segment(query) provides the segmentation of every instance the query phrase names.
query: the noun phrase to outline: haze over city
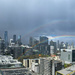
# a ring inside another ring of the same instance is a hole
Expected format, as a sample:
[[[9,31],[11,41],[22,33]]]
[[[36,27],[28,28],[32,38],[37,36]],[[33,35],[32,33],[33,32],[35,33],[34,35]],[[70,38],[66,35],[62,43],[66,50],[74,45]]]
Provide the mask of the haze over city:
[[[23,40],[27,43],[28,38],[31,36],[36,36],[45,35],[47,36],[54,35],[58,36],[63,35],[75,35],[75,8],[74,2],[75,2],[74,0],[0,0],[0,36],[4,37],[3,36],[4,31],[8,31],[9,35],[9,38],[12,38],[13,34],[20,35],[21,35]],[[74,38],[69,38],[73,41],[74,41]]]
[[[0,75],[75,75],[75,0],[0,0]]]

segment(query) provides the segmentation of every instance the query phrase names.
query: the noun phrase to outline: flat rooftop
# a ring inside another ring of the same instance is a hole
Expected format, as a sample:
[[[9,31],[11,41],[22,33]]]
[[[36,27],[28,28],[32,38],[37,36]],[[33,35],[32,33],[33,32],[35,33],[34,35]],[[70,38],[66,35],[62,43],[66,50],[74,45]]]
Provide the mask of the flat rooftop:
[[[71,66],[67,68],[57,71],[59,73],[66,75],[67,74],[74,73],[75,71],[75,65]]]
[[[75,49],[61,49],[61,51],[70,51],[75,50]]]

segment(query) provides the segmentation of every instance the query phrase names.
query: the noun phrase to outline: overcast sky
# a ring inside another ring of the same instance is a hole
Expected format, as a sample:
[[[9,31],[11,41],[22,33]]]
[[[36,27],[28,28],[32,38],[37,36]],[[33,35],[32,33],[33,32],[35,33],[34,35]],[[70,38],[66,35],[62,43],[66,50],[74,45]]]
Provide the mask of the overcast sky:
[[[51,35],[75,35],[75,0],[0,0],[0,36],[2,36],[3,38],[4,31],[8,31],[9,35],[9,38],[12,38],[13,34],[20,35],[22,35],[22,39],[24,39],[24,40],[29,38],[29,36],[38,36],[43,35],[43,34],[48,36]]]

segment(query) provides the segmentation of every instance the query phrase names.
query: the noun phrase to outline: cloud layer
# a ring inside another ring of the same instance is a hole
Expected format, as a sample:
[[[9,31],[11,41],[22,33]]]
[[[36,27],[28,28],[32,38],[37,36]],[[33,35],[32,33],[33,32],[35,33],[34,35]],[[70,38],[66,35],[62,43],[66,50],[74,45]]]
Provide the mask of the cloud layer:
[[[4,31],[8,30],[7,31],[9,32],[9,36],[10,38],[13,34],[22,35],[23,39],[27,39],[30,36],[38,36],[44,34],[48,35],[48,36],[52,34],[59,35],[75,35],[75,28],[74,30],[75,26],[75,3],[74,5],[75,1],[73,0],[0,0],[0,35],[3,36]],[[52,21],[56,22],[55,21],[57,20],[58,22],[51,24]]]

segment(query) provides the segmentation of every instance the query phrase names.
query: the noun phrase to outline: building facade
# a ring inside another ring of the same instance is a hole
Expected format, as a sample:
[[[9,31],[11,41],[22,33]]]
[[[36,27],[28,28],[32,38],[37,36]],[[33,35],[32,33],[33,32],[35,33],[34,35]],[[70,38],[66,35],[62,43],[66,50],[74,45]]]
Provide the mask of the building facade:
[[[8,32],[6,31],[5,30],[4,35],[5,47],[9,46],[8,45]]]
[[[51,40],[50,43],[50,53],[51,55],[56,54],[57,49],[56,44],[57,43]]]
[[[13,35],[13,40],[16,45],[16,35]]]
[[[52,59],[54,58],[48,57],[42,58],[41,56],[41,58],[33,59],[23,59],[23,65],[27,68],[31,69],[33,71],[42,75],[55,75],[55,72],[62,69],[62,62],[57,60],[56,61]]]
[[[61,61],[62,59],[64,63],[75,63],[75,49],[61,49]]]
[[[71,66],[67,68],[60,70],[56,72],[56,75],[75,75],[75,65]]]

